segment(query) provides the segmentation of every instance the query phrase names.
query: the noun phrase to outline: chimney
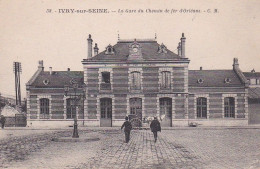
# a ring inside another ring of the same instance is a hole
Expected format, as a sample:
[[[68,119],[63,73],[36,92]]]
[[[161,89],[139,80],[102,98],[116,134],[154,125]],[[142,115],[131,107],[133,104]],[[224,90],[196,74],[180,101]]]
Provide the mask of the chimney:
[[[178,48],[178,55],[181,56],[181,42],[179,42],[178,45],[177,50]]]
[[[70,71],[70,68],[67,68],[67,71]]]
[[[233,63],[233,69],[239,69],[238,58],[234,58]]]
[[[43,61],[44,60],[41,60],[37,63],[39,63],[38,67],[38,71],[39,70],[43,71],[44,70]]]
[[[245,77],[243,73],[239,67],[238,58],[234,58],[233,63],[233,69],[236,74],[237,74],[241,81],[242,82],[246,85],[244,86],[247,87],[249,86],[249,82],[246,77]]]
[[[201,68],[200,66],[200,70],[203,70],[202,66]]]
[[[89,38],[87,39],[88,41],[88,57],[86,58],[91,58],[92,56],[92,43],[93,41],[91,37],[91,34],[89,34]]]
[[[186,39],[184,35],[184,33],[182,33],[182,36],[180,40],[181,40],[181,55],[184,59],[186,57],[185,54],[185,43]]]
[[[97,45],[97,43],[95,43],[94,52],[94,56],[98,54],[99,49]]]
[[[49,67],[49,70],[51,76],[52,74],[52,67]]]

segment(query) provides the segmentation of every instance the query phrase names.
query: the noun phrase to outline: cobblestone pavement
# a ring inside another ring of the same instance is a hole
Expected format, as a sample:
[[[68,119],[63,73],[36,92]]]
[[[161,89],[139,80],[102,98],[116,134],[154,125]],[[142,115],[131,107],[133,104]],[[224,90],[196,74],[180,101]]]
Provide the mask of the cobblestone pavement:
[[[81,169],[90,168],[151,168],[181,168],[185,169],[194,168],[231,168],[237,169],[242,168],[246,169],[251,168],[260,168],[260,129],[220,129],[216,130],[212,129],[164,130],[159,134],[158,142],[154,143],[153,136],[149,130],[132,131],[131,135],[131,139],[129,143],[124,143],[124,132],[113,128],[112,130],[80,131],[80,136],[87,136],[91,137],[91,135],[100,137],[100,141],[91,142],[69,143],[52,142],[51,137],[71,136],[71,131],[52,131],[44,134],[40,133],[27,136],[15,137],[3,140],[0,140],[0,168],[77,168]]]

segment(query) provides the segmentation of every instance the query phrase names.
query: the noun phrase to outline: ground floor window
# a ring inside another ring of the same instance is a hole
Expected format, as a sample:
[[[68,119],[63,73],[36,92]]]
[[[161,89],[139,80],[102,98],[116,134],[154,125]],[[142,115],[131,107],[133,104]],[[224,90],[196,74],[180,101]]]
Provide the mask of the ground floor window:
[[[109,118],[112,118],[112,99],[110,98],[101,98],[100,101],[101,117],[102,118],[107,118],[105,119]]]
[[[49,115],[49,99],[45,98],[41,98],[43,99],[40,99],[40,114],[42,114],[43,116],[47,115],[45,116]]]
[[[235,99],[232,97],[228,97],[224,98],[224,117],[230,117],[234,118],[235,116]]]
[[[197,118],[207,118],[207,98],[202,97],[198,97],[200,98],[197,98]]]
[[[66,113],[67,119],[72,119],[76,117],[76,107],[73,103],[73,99],[67,99],[66,102]]]
[[[172,99],[170,98],[160,98],[160,116],[164,116],[166,118],[171,118],[172,114]]]

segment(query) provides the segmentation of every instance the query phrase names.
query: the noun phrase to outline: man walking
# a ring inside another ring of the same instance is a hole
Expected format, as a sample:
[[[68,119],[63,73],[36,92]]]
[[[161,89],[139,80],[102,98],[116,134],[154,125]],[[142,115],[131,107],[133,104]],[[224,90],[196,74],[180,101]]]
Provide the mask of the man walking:
[[[157,132],[160,131],[161,133],[161,128],[160,123],[157,118],[158,117],[154,117],[154,119],[151,123],[150,126],[152,133],[153,131],[155,142],[157,141]]]
[[[128,118],[126,115],[125,120],[125,122],[123,124],[121,128],[121,131],[124,127],[125,137],[125,142],[128,143],[130,139],[130,131],[132,130],[132,126],[130,122],[129,123]]]
[[[4,127],[6,119],[2,114],[0,120],[1,124],[1,128],[4,129]]]

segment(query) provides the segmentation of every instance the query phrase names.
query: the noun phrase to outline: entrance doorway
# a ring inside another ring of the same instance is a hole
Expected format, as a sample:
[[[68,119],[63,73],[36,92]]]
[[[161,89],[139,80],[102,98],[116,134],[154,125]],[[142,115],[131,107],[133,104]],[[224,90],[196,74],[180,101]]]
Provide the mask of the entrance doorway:
[[[101,115],[100,122],[100,126],[103,127],[112,127],[112,99],[110,98],[101,98],[100,101],[100,112],[101,110],[100,115]]]
[[[160,98],[160,117],[162,121],[161,122],[161,126],[166,127],[171,127],[172,125],[172,99],[170,98]]]
[[[135,127],[141,127],[142,125],[142,99],[140,98],[130,98],[129,103],[130,101],[130,113],[131,121],[135,124],[131,124]]]

